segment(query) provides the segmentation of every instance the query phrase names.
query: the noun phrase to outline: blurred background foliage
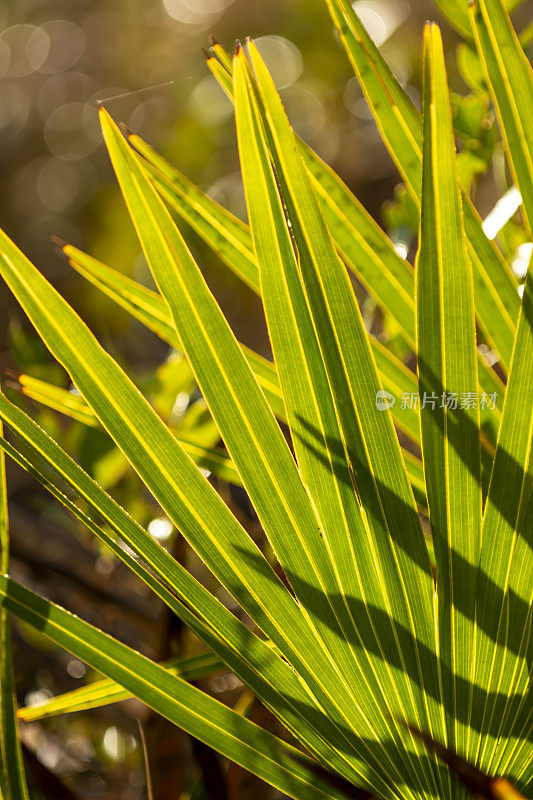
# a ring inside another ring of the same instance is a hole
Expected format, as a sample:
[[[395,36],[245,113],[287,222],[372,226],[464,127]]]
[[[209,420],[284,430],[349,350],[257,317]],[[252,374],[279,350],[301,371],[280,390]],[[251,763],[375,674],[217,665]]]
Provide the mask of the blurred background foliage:
[[[113,116],[144,137],[212,197],[243,218],[245,214],[231,105],[208,71],[202,51],[212,33],[230,50],[235,37],[253,36],[273,74],[295,129],[340,175],[392,237],[403,256],[413,257],[417,224],[403,202],[403,190],[321,0],[45,0],[4,0],[0,5],[0,223],[78,311],[109,350],[121,361],[169,424],[196,443],[212,448],[219,438],[185,361],[80,277],[59,256],[49,238],[55,234],[145,284],[153,285],[113,176],[98,126],[97,103],[103,101]],[[222,763],[213,753],[130,700],[104,708],[23,725],[23,737],[37,798],[40,786],[47,797],[116,798],[131,800],[145,796],[145,775],[136,718],[144,719],[156,800],[200,798],[219,800],[272,795],[274,791],[233,765]],[[153,658],[199,652],[199,646],[113,557],[43,494],[26,475],[8,464],[14,576]],[[419,107],[421,34],[427,16],[443,24],[460,157],[461,179],[484,217],[511,186],[476,54],[443,13],[453,4],[408,0],[358,0],[353,4],[399,79]],[[3,285],[0,289],[0,367],[5,387],[76,459],[199,578],[211,587],[211,578],[157,508],[105,433],[22,398],[16,378],[21,372],[70,389],[66,373],[50,359]],[[16,625],[15,660],[20,704],[30,704],[76,687],[91,679],[84,664],[51,646],[24,626]],[[239,338],[265,356],[270,354],[259,299],[219,262],[191,230],[185,236]],[[202,686],[268,727],[268,713],[248,699],[234,675],[224,674],[202,679]],[[519,278],[531,249],[513,213],[498,239]],[[259,543],[262,534],[243,492],[219,481],[217,487]],[[394,329],[359,286],[359,296],[368,327],[394,344]],[[513,17],[529,48],[533,3],[524,2]]]

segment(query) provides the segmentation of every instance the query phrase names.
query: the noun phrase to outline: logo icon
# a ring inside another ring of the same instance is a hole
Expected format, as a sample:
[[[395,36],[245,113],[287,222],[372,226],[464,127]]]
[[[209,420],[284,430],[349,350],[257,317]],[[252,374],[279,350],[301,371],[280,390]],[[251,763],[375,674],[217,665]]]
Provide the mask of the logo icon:
[[[376,404],[376,408],[380,411],[384,411],[391,408],[395,405],[395,397],[390,393],[384,390],[379,390],[376,394],[375,402]]]

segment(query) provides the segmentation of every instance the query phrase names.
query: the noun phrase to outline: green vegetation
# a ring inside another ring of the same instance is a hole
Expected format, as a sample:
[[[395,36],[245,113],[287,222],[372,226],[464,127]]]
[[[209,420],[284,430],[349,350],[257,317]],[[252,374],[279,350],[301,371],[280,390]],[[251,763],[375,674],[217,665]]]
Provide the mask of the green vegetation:
[[[249,224],[242,222],[191,183],[137,135],[119,129],[105,108],[100,113],[105,142],[123,197],[157,288],[152,291],[65,242],[59,245],[72,268],[181,354],[206,404],[215,435],[195,437],[195,428],[180,431],[160,408],[155,408],[64,299],[6,235],[0,232],[0,272],[53,357],[69,373],[77,395],[41,378],[17,376],[23,394],[97,432],[105,431],[163,511],[241,610],[236,614],[177,560],[18,405],[0,393],[0,417],[10,437],[0,439],[1,626],[2,764],[0,796],[7,800],[29,797],[17,733],[10,649],[9,612],[102,674],[102,680],[18,713],[26,721],[86,709],[133,695],[171,722],[296,800],[341,800],[356,788],[388,800],[467,797],[472,784],[439,744],[487,776],[486,797],[510,797],[511,785],[490,780],[504,777],[525,796],[532,790],[533,772],[530,684],[533,583],[533,275],[520,288],[508,262],[510,232],[489,240],[471,198],[473,153],[454,144],[465,141],[478,103],[486,120],[491,97],[511,175],[522,197],[522,220],[513,223],[515,241],[529,242],[533,218],[533,74],[501,0],[481,0],[454,15],[481,73],[468,110],[449,92],[440,29],[428,23],[423,34],[423,113],[417,112],[347,0],[326,0],[330,14],[385,142],[406,186],[389,213],[419,226],[414,269],[336,174],[293,132],[272,79],[253,41],[238,47],[233,59],[215,42],[207,64],[232,101]],[[179,617],[205,649],[197,655],[159,664],[9,578],[4,453],[32,475]],[[262,299],[274,361],[270,362],[238,342],[180,231],[183,221]],[[197,677],[230,670],[277,719],[285,731],[273,733],[191,684]],[[267,540],[260,548],[216,489],[225,482],[244,488]],[[354,287],[358,285],[382,311],[385,334],[379,338],[369,334]],[[416,374],[404,364],[411,350],[417,357]]]

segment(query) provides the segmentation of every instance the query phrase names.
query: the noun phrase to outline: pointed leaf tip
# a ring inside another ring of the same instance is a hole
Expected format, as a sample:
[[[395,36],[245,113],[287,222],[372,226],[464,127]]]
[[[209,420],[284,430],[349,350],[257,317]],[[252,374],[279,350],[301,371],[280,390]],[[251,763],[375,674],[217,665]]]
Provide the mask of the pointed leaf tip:
[[[129,141],[129,138],[134,135],[132,130],[123,122],[119,122],[119,127],[125,138]]]
[[[107,119],[105,120],[110,120],[111,116],[107,110],[104,105],[99,105],[99,114],[100,120]]]
[[[19,377],[20,377],[20,373],[13,370],[9,368],[5,368],[4,371],[5,375],[18,381]]]
[[[50,237],[51,241],[58,246],[62,248],[66,247],[67,246],[67,242],[61,238],[53,234]]]

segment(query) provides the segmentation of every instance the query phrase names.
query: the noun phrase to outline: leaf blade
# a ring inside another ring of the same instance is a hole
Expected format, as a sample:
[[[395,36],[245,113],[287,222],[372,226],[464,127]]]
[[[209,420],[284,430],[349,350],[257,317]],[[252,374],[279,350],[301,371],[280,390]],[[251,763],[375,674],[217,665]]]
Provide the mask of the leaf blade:
[[[526,218],[530,233],[533,228],[533,71],[503,5],[499,0],[479,0],[469,7],[470,19],[479,56],[482,62],[495,106],[508,160],[521,194]]]
[[[346,760],[339,756],[337,731],[327,718],[316,710],[311,714],[312,702],[291,668],[268,643],[257,637],[217,600],[155,541],[34,422],[0,393],[0,415],[12,430],[23,439],[31,454],[26,458],[0,436],[0,447],[24,469],[28,471],[117,555],[180,618],[194,631],[199,638],[229,666],[241,679],[283,722],[313,752],[319,753],[322,759],[329,760],[342,774],[347,768]],[[97,519],[103,519],[141,560],[135,559],[86,514],[67,498],[38,468],[39,456],[44,458],[69,486],[94,510]],[[322,731],[329,729],[329,740],[325,742]],[[315,716],[321,720],[318,728]]]
[[[347,0],[326,0],[331,15],[373,114],[384,141],[405,180],[414,201],[420,203],[422,152],[422,126],[421,117],[393,74]],[[500,355],[504,366],[509,367],[519,306],[516,280],[498,249],[484,234],[479,216],[465,194],[463,200],[464,221],[474,273],[476,308],[479,324]]]
[[[379,305],[397,321],[406,342],[414,344],[415,325],[414,304],[414,275],[407,263],[394,250],[392,243],[341,179],[303,141],[296,138],[319,201],[322,213],[341,257]],[[471,238],[471,255],[475,261],[476,291],[480,304],[486,306],[486,316],[490,319],[499,314],[511,330],[505,340],[509,353],[512,346],[513,326],[509,309],[518,308],[516,282],[505,268],[492,270],[489,275],[486,267],[501,256],[484,234],[479,217],[468,201],[465,207]],[[405,373],[403,383],[394,382],[403,366],[391,353],[387,353],[372,336],[371,342],[385,388],[396,397],[413,392],[409,378]],[[392,410],[397,425],[415,441],[419,441],[418,413],[411,413],[414,409],[397,403]],[[479,359],[481,389],[488,395],[503,395],[504,388],[502,383],[480,354]],[[490,445],[495,444],[501,409],[487,406],[483,411],[483,424]],[[213,72],[232,100],[234,91],[228,83],[228,72],[217,70]],[[394,77],[390,74],[385,93],[380,101],[390,97],[389,92],[394,85]],[[368,57],[368,36],[364,42],[363,48]],[[211,68],[219,62],[212,58],[207,61]],[[409,118],[407,127],[413,124],[413,120]],[[494,303],[498,303],[498,310],[493,308]],[[403,90],[399,89],[399,96],[403,96]]]
[[[476,394],[474,407],[448,408],[448,397],[460,398],[474,392],[478,382],[472,270],[466,247],[456,162],[451,113],[440,33],[436,25],[427,25],[424,34],[424,151],[420,242],[416,265],[418,309],[418,366],[420,393],[428,402],[421,412],[422,445],[431,524],[436,558],[440,657],[449,670],[449,679],[442,682],[448,715],[447,736],[451,747],[462,753],[468,745],[473,699],[473,654],[475,583],[473,577],[481,546],[481,474],[479,432],[479,409]],[[460,721],[459,708],[468,708],[466,724]]]
[[[116,441],[178,529],[183,533],[213,573],[268,636],[312,685],[332,717],[340,722],[336,735],[346,740],[343,725],[350,729],[350,722],[345,719],[345,697],[337,684],[328,685],[332,662],[318,642],[302,612],[261,553],[220,498],[185,454],[171,434],[120,368],[101,347],[76,314],[4,234],[0,233],[1,262],[0,271],[51,351],[70,373],[75,384],[96,412],[109,433]]]
[[[69,244],[65,245],[63,251],[70,265],[80,274],[92,283],[173,348],[181,350],[181,342],[173,324],[167,305],[159,294],[145,287]],[[249,348],[241,344],[242,349],[271,407],[279,418],[283,418],[284,411],[274,366]],[[209,245],[213,241],[208,239]]]
[[[11,643],[11,621],[8,613],[3,607],[0,611],[0,766],[2,767],[0,777],[0,796],[3,792],[4,800],[29,800],[29,796],[16,715],[16,702]],[[9,569],[9,527],[4,452],[0,452],[0,574],[6,574]],[[2,433],[2,425],[0,421],[0,437]]]
[[[477,643],[478,681],[485,694],[477,712],[487,733],[485,741],[478,743],[476,755],[487,769],[496,774],[517,775],[523,785],[532,780],[531,738],[532,722],[527,700],[530,695],[529,665],[532,654],[531,631],[533,622],[531,614],[533,575],[533,558],[531,548],[531,513],[533,505],[533,411],[528,400],[533,394],[533,271],[530,263],[525,285],[506,397],[483,522],[483,537],[479,565],[478,614],[482,622],[482,633]],[[507,744],[502,748],[498,745],[502,740]]]
[[[387,653],[386,660],[401,666],[381,682],[385,691],[398,686],[410,713],[421,714],[426,722],[426,694],[418,693],[424,679],[419,670],[420,641],[424,643],[428,675],[432,669],[433,628],[430,620],[431,594],[427,553],[416,518],[411,514],[414,506],[395,434],[388,414],[376,410],[376,392],[380,387],[368,340],[347,272],[336,254],[275,87],[254,45],[249,43],[249,52],[264,113],[264,123],[270,133],[272,158],[296,245],[299,270],[338,415],[343,458],[351,465],[364,518],[354,530],[358,562],[350,561],[356,577],[350,588],[355,599],[362,602],[377,631],[385,629],[383,611],[391,628],[379,638]],[[413,632],[410,601],[403,593],[403,578],[420,591],[415,614],[420,625],[416,629],[417,639],[412,648],[401,648],[398,663],[393,654],[397,645],[395,626]],[[409,556],[404,560],[405,553],[393,525],[401,518],[402,532],[409,530]],[[429,764],[423,777],[415,769],[416,781],[426,785],[436,779]],[[380,551],[379,567],[372,561],[373,546]],[[413,683],[404,683],[408,674],[417,676]],[[415,658],[409,669],[402,658]],[[407,773],[413,766],[407,762],[404,767]],[[407,711],[402,706],[398,713],[403,716]],[[245,59],[240,52],[236,58]]]
[[[90,427],[100,427],[100,423],[91,407],[87,405],[82,397],[60,387],[55,386],[45,381],[22,374],[18,376],[16,388],[20,390],[23,395],[47,407],[55,410]],[[225,451],[219,448],[208,448],[197,444],[189,438],[180,435],[178,431],[173,431],[175,437],[180,443],[184,450],[198,466],[221,479],[238,486],[242,486],[242,482],[238,473]]]
[[[299,752],[248,720],[143,656],[56,605],[47,601],[5,577],[0,577],[0,603],[61,646],[109,677],[115,678],[133,694],[172,722],[224,755],[296,799],[302,797],[342,798],[342,794],[312,773],[306,765],[293,757]]]
[[[104,678],[48,699],[42,703],[21,707],[17,713],[18,718],[26,722],[32,722],[66,713],[72,713],[97,708],[131,698],[133,695],[116,682],[109,678]],[[197,656],[172,659],[160,665],[166,669],[187,681],[195,680],[222,672],[226,669],[225,664],[212,654],[204,654]]]
[[[313,644],[314,672],[336,676],[329,686],[316,680],[298,652],[298,667],[320,701],[346,731],[362,718],[359,700],[350,681],[351,673],[350,647],[344,636],[337,595],[338,583],[331,557],[316,511],[302,482],[295,462],[233,335],[177,229],[140,165],[108,116],[101,112],[105,137],[120,184],[152,272],[171,311],[187,357],[231,456],[236,465],[280,563],[301,604],[302,616],[316,638]],[[373,780],[379,781],[379,773],[374,766]],[[353,742],[349,747],[361,756]],[[372,737],[372,728],[365,730]]]

